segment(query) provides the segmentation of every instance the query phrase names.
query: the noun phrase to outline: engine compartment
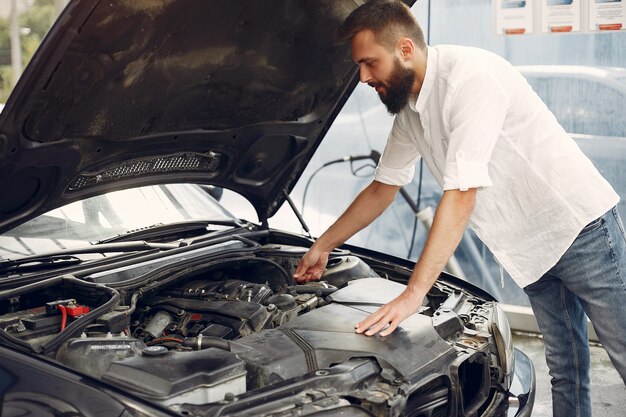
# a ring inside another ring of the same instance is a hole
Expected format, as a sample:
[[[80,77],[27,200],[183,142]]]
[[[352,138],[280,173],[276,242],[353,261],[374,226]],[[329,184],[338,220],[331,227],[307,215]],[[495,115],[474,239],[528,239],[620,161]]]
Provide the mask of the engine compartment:
[[[487,396],[490,367],[497,366],[497,354],[491,333],[493,303],[440,281],[431,290],[419,311],[386,341],[382,338],[368,338],[354,333],[354,324],[403,291],[402,274],[392,277],[385,268],[374,269],[358,257],[351,255],[334,256],[321,281],[299,285],[290,278],[303,251],[272,246],[245,258],[224,259],[188,268],[165,279],[146,279],[141,282],[91,282],[70,277],[59,277],[4,292],[0,297],[0,325],[3,335],[51,360],[77,371],[178,409],[184,404],[213,404],[285,381],[317,372],[362,357],[375,359],[380,381],[410,380],[430,374],[445,374],[441,364],[432,361],[432,357],[462,357],[467,364],[459,367],[481,375],[482,385],[472,387],[472,398]],[[416,352],[415,344],[420,344],[421,352]]]

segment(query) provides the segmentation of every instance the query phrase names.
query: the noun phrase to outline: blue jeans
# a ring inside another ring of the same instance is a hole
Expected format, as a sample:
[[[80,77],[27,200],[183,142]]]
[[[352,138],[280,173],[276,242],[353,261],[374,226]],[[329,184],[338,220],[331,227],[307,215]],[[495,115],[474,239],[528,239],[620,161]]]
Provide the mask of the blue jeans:
[[[606,350],[613,364],[626,384],[626,234],[616,207],[585,227],[558,263],[536,282],[524,288],[528,296],[544,340],[546,358],[552,385],[553,417],[591,417],[590,380],[589,376],[590,358],[587,328],[587,315],[592,322],[600,341]]]

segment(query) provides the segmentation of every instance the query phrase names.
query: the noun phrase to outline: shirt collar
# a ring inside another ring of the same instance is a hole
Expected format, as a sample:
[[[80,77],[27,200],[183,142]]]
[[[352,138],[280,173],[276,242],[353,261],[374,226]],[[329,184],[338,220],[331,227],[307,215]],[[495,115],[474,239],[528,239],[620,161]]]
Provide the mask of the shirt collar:
[[[422,114],[425,107],[426,102],[433,88],[436,72],[437,74],[437,57],[438,53],[436,49],[432,47],[427,47],[427,62],[425,75],[419,94],[415,100],[413,96],[408,103],[412,111]]]

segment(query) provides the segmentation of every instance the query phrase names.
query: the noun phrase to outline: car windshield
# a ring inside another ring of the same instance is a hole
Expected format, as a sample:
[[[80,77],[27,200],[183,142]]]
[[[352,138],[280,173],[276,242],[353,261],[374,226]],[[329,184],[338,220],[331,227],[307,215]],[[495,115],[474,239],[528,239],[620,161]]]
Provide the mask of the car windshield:
[[[209,187],[191,184],[170,184],[141,187],[113,192],[72,203],[39,216],[3,234],[0,238],[0,258],[14,258],[82,246],[130,231],[157,225],[196,220],[219,221],[231,221],[236,219],[211,196],[213,189]]]

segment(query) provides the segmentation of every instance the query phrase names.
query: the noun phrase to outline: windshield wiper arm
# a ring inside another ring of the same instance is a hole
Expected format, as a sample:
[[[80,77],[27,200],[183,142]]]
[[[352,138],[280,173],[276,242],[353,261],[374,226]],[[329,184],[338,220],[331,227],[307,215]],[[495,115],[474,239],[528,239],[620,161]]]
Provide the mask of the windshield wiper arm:
[[[54,268],[62,266],[69,266],[81,263],[84,260],[72,255],[57,255],[53,256],[46,256],[48,257],[35,256],[13,260],[0,261],[0,272],[6,273],[9,272],[14,272],[18,270],[33,270]]]
[[[45,265],[50,266],[56,263],[67,265],[67,263],[79,263],[83,261],[74,255],[80,254],[101,253],[130,252],[142,251],[156,249],[174,249],[180,247],[180,244],[150,243],[143,241],[132,241],[130,242],[123,242],[99,244],[76,248],[70,248],[52,252],[32,255],[14,259],[7,259],[0,262],[0,271],[15,270],[21,265],[37,263],[41,266]]]
[[[148,240],[176,234],[187,234],[195,232],[203,232],[207,233],[211,231],[207,229],[211,225],[238,227],[243,225],[235,220],[192,220],[190,221],[185,221],[165,224],[161,223],[134,230],[128,231],[106,239],[96,242],[99,244],[124,241],[132,239],[141,239]]]

